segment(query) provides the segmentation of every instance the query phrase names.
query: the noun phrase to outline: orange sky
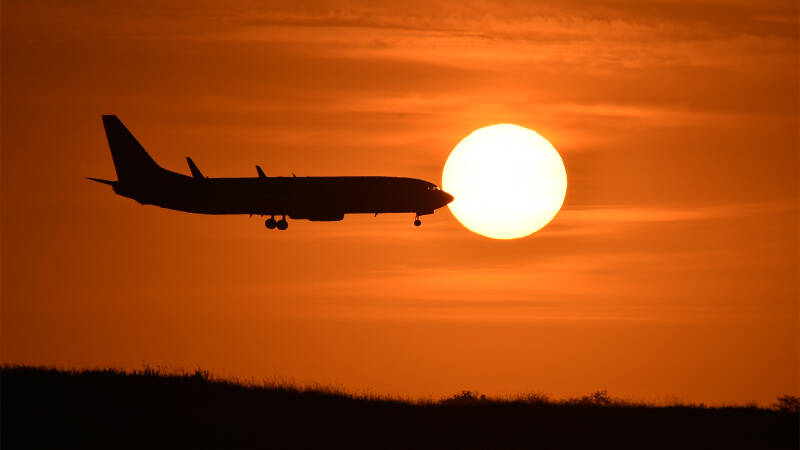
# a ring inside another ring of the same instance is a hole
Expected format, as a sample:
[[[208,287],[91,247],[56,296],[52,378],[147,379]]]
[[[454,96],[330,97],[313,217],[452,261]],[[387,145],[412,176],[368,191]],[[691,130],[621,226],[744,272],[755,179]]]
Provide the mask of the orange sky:
[[[471,388],[492,395],[535,390],[562,397],[600,389],[632,399],[771,403],[779,394],[798,393],[798,296],[798,130],[800,126],[798,8],[796,2],[710,0],[641,2],[632,0],[534,2],[398,2],[382,8],[367,2],[306,1],[304,7],[244,1],[214,2],[147,0],[111,7],[104,1],[5,1],[2,10],[2,362],[84,367],[89,366],[204,368],[223,375],[258,380],[275,377],[339,385],[349,390],[436,397]],[[188,154],[208,176],[254,176],[257,163],[270,175],[387,175],[419,177],[438,183],[449,151],[474,128],[509,121],[539,131],[562,153],[570,183],[564,208],[548,227],[524,240],[494,241],[469,232],[444,208],[415,228],[412,215],[350,216],[340,223],[292,222],[288,232],[268,232],[257,218],[200,216],[141,206],[83,177],[115,177],[99,115],[117,113],[161,165],[185,173]]]

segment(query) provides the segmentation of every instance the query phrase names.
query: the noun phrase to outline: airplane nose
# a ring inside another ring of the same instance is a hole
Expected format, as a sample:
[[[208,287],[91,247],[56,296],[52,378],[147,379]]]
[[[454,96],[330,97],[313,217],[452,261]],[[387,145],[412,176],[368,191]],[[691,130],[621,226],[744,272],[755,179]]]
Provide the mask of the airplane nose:
[[[454,200],[454,197],[450,194],[446,192],[442,191],[441,193],[443,198],[443,206],[448,204]]]

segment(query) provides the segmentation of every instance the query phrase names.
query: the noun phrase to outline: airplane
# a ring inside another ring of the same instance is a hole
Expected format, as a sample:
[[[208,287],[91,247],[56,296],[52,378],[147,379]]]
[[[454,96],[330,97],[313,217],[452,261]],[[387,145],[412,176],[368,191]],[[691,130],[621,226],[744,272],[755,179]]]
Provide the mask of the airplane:
[[[315,221],[340,221],[347,214],[415,213],[413,225],[421,226],[420,216],[431,214],[452,201],[453,196],[441,190],[437,185],[420,179],[400,177],[368,176],[306,177],[279,177],[267,176],[260,166],[256,165],[257,176],[246,178],[211,178],[204,175],[190,157],[186,157],[192,176],[166,170],[158,165],[119,119],[116,115],[103,115],[102,119],[118,181],[87,177],[93,181],[109,185],[117,195],[133,199],[143,205],[154,205],[165,208],[198,214],[244,214],[266,216],[265,225],[267,229],[287,230],[288,226],[287,218]]]

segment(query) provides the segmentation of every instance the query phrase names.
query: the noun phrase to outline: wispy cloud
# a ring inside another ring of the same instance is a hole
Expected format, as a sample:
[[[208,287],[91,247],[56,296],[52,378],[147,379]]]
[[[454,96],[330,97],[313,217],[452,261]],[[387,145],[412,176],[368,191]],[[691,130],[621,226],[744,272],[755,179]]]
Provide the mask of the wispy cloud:
[[[616,207],[612,206],[604,207],[574,208],[559,212],[559,221],[563,223],[582,223],[605,224],[611,223],[620,224],[694,221],[731,218],[751,216],[767,216],[772,214],[790,211],[796,211],[799,207],[793,204],[765,203],[767,204],[747,204],[690,208],[684,208],[626,207]]]

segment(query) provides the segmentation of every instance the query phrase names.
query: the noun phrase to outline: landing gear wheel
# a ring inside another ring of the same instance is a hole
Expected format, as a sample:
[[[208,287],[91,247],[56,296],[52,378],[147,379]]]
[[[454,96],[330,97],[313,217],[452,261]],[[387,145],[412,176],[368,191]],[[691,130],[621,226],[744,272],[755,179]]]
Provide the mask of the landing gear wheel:
[[[414,221],[414,226],[418,227],[421,226],[421,222],[419,218],[416,218]]]
[[[285,217],[282,218],[282,219],[278,221],[276,225],[279,230],[286,230],[288,227],[288,223]]]
[[[276,219],[275,221],[274,217],[271,217],[265,221],[265,227],[268,229],[272,229],[276,228],[277,224]]]

